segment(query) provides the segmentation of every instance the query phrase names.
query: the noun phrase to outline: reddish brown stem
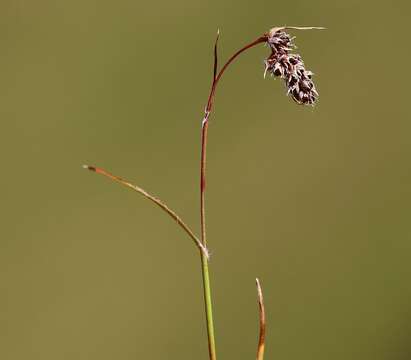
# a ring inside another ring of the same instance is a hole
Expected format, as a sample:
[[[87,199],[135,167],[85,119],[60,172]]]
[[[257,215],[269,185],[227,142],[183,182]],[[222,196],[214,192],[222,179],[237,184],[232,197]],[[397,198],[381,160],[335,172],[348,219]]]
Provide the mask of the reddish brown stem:
[[[206,156],[207,134],[208,123],[209,117],[211,113],[214,101],[215,94],[218,83],[225,71],[228,67],[240,54],[249,49],[259,44],[267,41],[267,35],[263,35],[254,41],[248,44],[239,50],[230,57],[217,74],[217,46],[218,36],[214,48],[214,76],[208,99],[202,124],[201,147],[201,184],[200,189],[202,194],[204,193],[205,189],[205,178]],[[201,198],[202,203],[201,208],[203,208],[203,204],[204,200],[202,195]]]
[[[217,36],[214,48],[214,66],[213,79],[202,124],[201,139],[200,177],[200,207],[201,229],[201,242],[205,248],[207,243],[206,234],[205,211],[206,163],[207,137],[209,116],[212,110],[217,84],[228,67],[239,55],[248,49],[267,40],[267,35],[265,35],[248,44],[232,55],[217,74],[218,67],[217,46],[219,35]],[[213,320],[212,312],[211,293],[208,266],[208,259],[203,254],[201,258],[202,264],[202,268],[204,291],[205,305],[207,325],[208,338],[209,356],[210,360],[216,360],[215,342]]]
[[[258,278],[256,280],[258,300],[259,310],[259,337],[258,344],[256,360],[263,360],[264,356],[265,345],[266,327],[266,319],[263,295],[260,282]]]
[[[199,239],[195,236],[193,232],[179,216],[162,201],[149,193],[140,187],[132,184],[126,180],[114,175],[103,169],[98,167],[93,166],[83,165],[84,168],[96,173],[104,176],[129,188],[139,193],[154,203],[167,213],[171,218],[175,220],[180,227],[185,231],[194,242],[204,256],[208,259],[209,255],[208,251]]]
[[[217,76],[214,77],[214,79],[210,92],[207,104],[206,110],[206,114],[211,112],[213,104],[213,101],[216,89],[218,83],[225,71],[232,62],[243,52],[254,46],[267,41],[268,35],[263,35],[263,36],[248,44],[242,48],[232,55],[224,65],[219,72]],[[215,53],[215,59],[216,57],[216,51]]]

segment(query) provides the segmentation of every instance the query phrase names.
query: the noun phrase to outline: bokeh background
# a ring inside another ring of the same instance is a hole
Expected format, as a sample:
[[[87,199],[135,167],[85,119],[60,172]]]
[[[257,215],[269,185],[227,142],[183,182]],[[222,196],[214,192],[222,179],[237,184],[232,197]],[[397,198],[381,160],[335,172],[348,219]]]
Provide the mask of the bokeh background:
[[[221,29],[220,60],[275,25],[325,25],[328,31],[296,32],[296,42],[308,68],[314,71],[321,102],[313,109],[298,106],[285,96],[282,82],[263,78],[263,59],[269,52],[262,45],[245,54],[226,74],[219,89],[209,134],[207,211],[218,353],[220,359],[254,359],[257,339],[257,307],[254,280],[258,275],[263,285],[268,315],[267,359],[401,359],[411,358],[411,245],[410,208],[411,198],[409,90],[409,6],[407,2],[341,1],[163,1],[53,1],[3,0],[0,4],[1,223],[0,232],[0,358],[5,360],[108,359],[207,359],[199,256],[185,234],[165,215],[145,199],[105,179],[80,169],[83,163],[99,165],[138,184],[162,198],[198,232],[198,170],[200,123],[211,79],[213,43],[217,29]]]

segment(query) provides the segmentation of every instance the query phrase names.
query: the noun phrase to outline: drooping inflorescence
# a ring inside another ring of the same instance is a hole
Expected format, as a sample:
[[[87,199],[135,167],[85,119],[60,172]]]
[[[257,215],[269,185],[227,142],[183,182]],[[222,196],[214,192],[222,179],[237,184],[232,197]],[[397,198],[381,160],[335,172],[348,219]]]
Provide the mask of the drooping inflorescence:
[[[287,95],[291,96],[296,103],[306,105],[313,105],[318,97],[318,93],[312,80],[313,73],[305,69],[305,66],[300,55],[289,53],[296,48],[292,41],[294,38],[284,31],[284,28],[272,28],[268,34],[267,39],[267,43],[271,50],[271,55],[265,60],[265,73],[269,72],[274,76],[284,79],[287,90]]]

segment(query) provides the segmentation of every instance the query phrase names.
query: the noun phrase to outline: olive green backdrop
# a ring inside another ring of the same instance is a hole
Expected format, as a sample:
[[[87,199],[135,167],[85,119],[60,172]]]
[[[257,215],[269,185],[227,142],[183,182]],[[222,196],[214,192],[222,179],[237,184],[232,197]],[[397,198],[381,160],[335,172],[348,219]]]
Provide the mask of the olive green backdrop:
[[[381,2],[369,1],[169,1],[53,1],[3,0],[0,4],[1,227],[0,236],[0,358],[5,360],[208,359],[198,253],[180,228],[144,198],[80,168],[83,163],[99,165],[133,181],[167,201],[198,232],[198,170],[200,123],[211,79],[213,43],[217,29],[221,30],[220,59],[225,59],[238,48],[275,25],[326,25],[328,31],[296,32],[296,42],[308,68],[313,70],[321,99],[315,109],[299,107],[286,97],[281,80],[263,79],[263,61],[269,50],[262,45],[248,52],[227,73],[217,94],[215,111],[209,131],[208,227],[219,359],[254,359],[257,339],[257,308],[254,278],[261,277],[268,315],[267,359],[404,360],[411,357],[411,247],[410,206],[411,198],[409,90],[409,6],[406,1]]]

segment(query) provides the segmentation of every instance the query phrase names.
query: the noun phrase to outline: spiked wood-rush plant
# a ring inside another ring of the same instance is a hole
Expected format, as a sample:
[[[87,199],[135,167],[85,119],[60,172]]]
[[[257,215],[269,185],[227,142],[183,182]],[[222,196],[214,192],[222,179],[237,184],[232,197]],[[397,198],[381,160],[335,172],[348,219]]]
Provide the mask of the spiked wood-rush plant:
[[[149,199],[173,219],[186,233],[198,249],[200,253],[202,272],[206,323],[208,339],[209,360],[217,360],[213,320],[212,301],[209,271],[209,255],[206,231],[206,212],[205,201],[206,179],[206,163],[208,128],[215,97],[217,87],[223,75],[232,62],[241,54],[247,50],[259,44],[266,44],[272,52],[264,62],[265,66],[264,77],[268,72],[273,76],[283,79],[289,96],[298,104],[305,105],[314,105],[318,97],[318,93],[312,80],[313,72],[307,71],[300,55],[294,53],[295,47],[293,39],[285,30],[300,30],[325,29],[321,27],[299,27],[275,27],[241,48],[230,57],[220,69],[218,63],[218,48],[219,32],[214,45],[214,64],[212,82],[201,125],[200,187],[200,216],[201,234],[198,238],[187,224],[170,208],[161,200],[150,194],[140,187],[133,184],[100,168],[94,166],[84,165],[86,169],[104,176],[127,187]],[[257,351],[257,360],[263,360],[264,356],[266,324],[262,291],[260,281],[256,279],[259,310],[259,333]]]

